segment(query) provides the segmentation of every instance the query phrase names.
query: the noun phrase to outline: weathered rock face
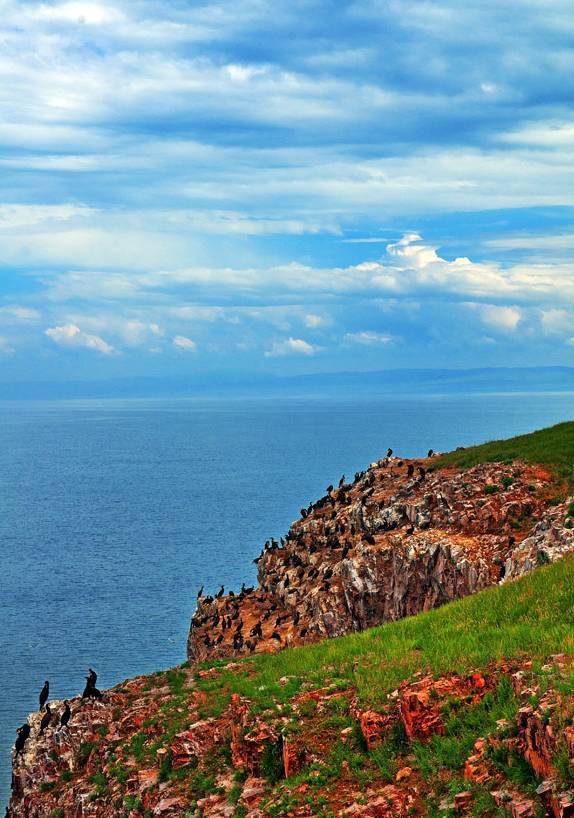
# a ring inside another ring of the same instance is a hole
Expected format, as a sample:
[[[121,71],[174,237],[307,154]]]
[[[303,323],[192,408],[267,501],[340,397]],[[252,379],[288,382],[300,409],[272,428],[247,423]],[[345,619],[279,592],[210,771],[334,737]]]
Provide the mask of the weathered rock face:
[[[389,458],[374,464],[351,483],[342,485],[302,512],[282,542],[268,544],[258,560],[258,588],[216,599],[200,597],[188,639],[188,657],[193,660],[271,650],[363,629],[424,611],[525,573],[574,549],[574,531],[565,526],[567,504],[550,507],[551,475],[542,468],[521,463],[480,465],[463,472],[432,470],[432,461],[405,461]],[[420,476],[419,467],[427,470]]]
[[[250,700],[235,694],[217,717],[200,718],[203,697],[192,670],[179,670],[179,681],[169,674],[131,680],[96,702],[71,701],[72,718],[68,727],[51,726],[39,736],[39,712],[28,718],[32,729],[23,754],[13,760],[14,782],[8,818],[139,818],[189,816],[195,818],[269,818],[280,815],[314,818],[319,814],[353,818],[389,818],[451,814],[452,808],[464,815],[492,815],[492,811],[477,812],[478,787],[513,818],[533,818],[541,814],[562,818],[574,815],[574,791],[564,786],[557,764],[570,768],[574,762],[572,656],[555,655],[539,670],[526,658],[492,664],[479,671],[433,676],[419,672],[405,679],[376,710],[362,709],[354,685],[342,688],[336,683],[295,693],[286,706],[256,712]],[[494,700],[502,685],[513,688],[512,710],[504,710],[508,717],[491,723],[485,733],[474,735],[470,754],[460,756],[460,771],[443,770],[443,793],[449,778],[458,788],[462,772],[466,784],[436,809],[436,776],[422,776],[415,751],[448,733],[448,720]],[[403,735],[391,767],[373,766],[368,786],[351,774],[349,760],[356,759],[361,734],[364,741],[362,764],[367,766],[392,736]],[[536,788],[520,789],[511,773],[520,758],[537,774]],[[335,779],[333,775],[333,752],[344,755]],[[201,676],[215,678],[221,671],[214,668]],[[52,702],[53,712],[62,712],[61,702]]]

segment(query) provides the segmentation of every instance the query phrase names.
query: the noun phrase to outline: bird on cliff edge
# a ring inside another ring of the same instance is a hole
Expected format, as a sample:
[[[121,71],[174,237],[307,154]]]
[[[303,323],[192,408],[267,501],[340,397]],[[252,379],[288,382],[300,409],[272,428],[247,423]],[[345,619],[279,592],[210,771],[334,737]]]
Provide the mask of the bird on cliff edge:
[[[48,699],[49,693],[49,682],[50,681],[46,680],[43,686],[39,696],[39,700],[40,710],[42,710]]]
[[[388,448],[387,453],[387,457],[390,458],[392,456],[393,452],[392,448]]]
[[[49,725],[51,721],[51,713],[50,706],[46,704],[46,712],[42,719],[40,723],[40,728],[39,735],[43,735],[45,730]]]
[[[25,743],[29,736],[31,731],[31,726],[27,723],[26,723],[17,729],[17,738],[15,744],[15,757],[22,754],[25,744]]]
[[[66,727],[70,720],[71,716],[71,710],[69,706],[69,703],[66,699],[64,702],[64,710],[60,717],[60,728]]]

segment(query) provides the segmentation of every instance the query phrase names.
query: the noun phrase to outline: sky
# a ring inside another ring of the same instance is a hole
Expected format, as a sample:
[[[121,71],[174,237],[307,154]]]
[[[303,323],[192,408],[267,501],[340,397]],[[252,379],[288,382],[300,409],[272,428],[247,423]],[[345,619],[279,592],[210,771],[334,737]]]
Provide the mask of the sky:
[[[574,123],[572,81],[574,74],[574,11],[571,0],[354,0],[212,0],[129,0],[50,2],[0,0],[0,379],[6,381],[230,372],[288,374],[397,368],[553,365],[574,364]]]

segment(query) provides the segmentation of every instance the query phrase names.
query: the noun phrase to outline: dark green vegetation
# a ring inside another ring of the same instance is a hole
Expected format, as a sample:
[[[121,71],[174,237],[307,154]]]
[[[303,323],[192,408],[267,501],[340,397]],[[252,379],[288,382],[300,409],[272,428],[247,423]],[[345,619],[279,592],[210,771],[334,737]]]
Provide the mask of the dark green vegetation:
[[[485,462],[510,462],[516,459],[521,459],[527,462],[545,464],[554,466],[559,476],[568,480],[570,486],[574,485],[574,422],[565,422],[554,426],[507,440],[493,441],[480,445],[458,450],[437,458],[433,465],[437,468],[452,466],[467,468]]]

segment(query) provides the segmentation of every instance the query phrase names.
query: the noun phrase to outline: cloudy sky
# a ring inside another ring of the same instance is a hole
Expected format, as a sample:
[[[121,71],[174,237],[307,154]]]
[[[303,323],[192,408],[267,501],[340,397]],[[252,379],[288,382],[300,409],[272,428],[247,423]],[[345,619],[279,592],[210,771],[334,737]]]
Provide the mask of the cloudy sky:
[[[290,373],[397,367],[574,364],[574,119],[572,100],[574,13],[571,0],[353,0],[130,0],[47,2],[0,0],[0,379],[38,379],[219,371]]]

